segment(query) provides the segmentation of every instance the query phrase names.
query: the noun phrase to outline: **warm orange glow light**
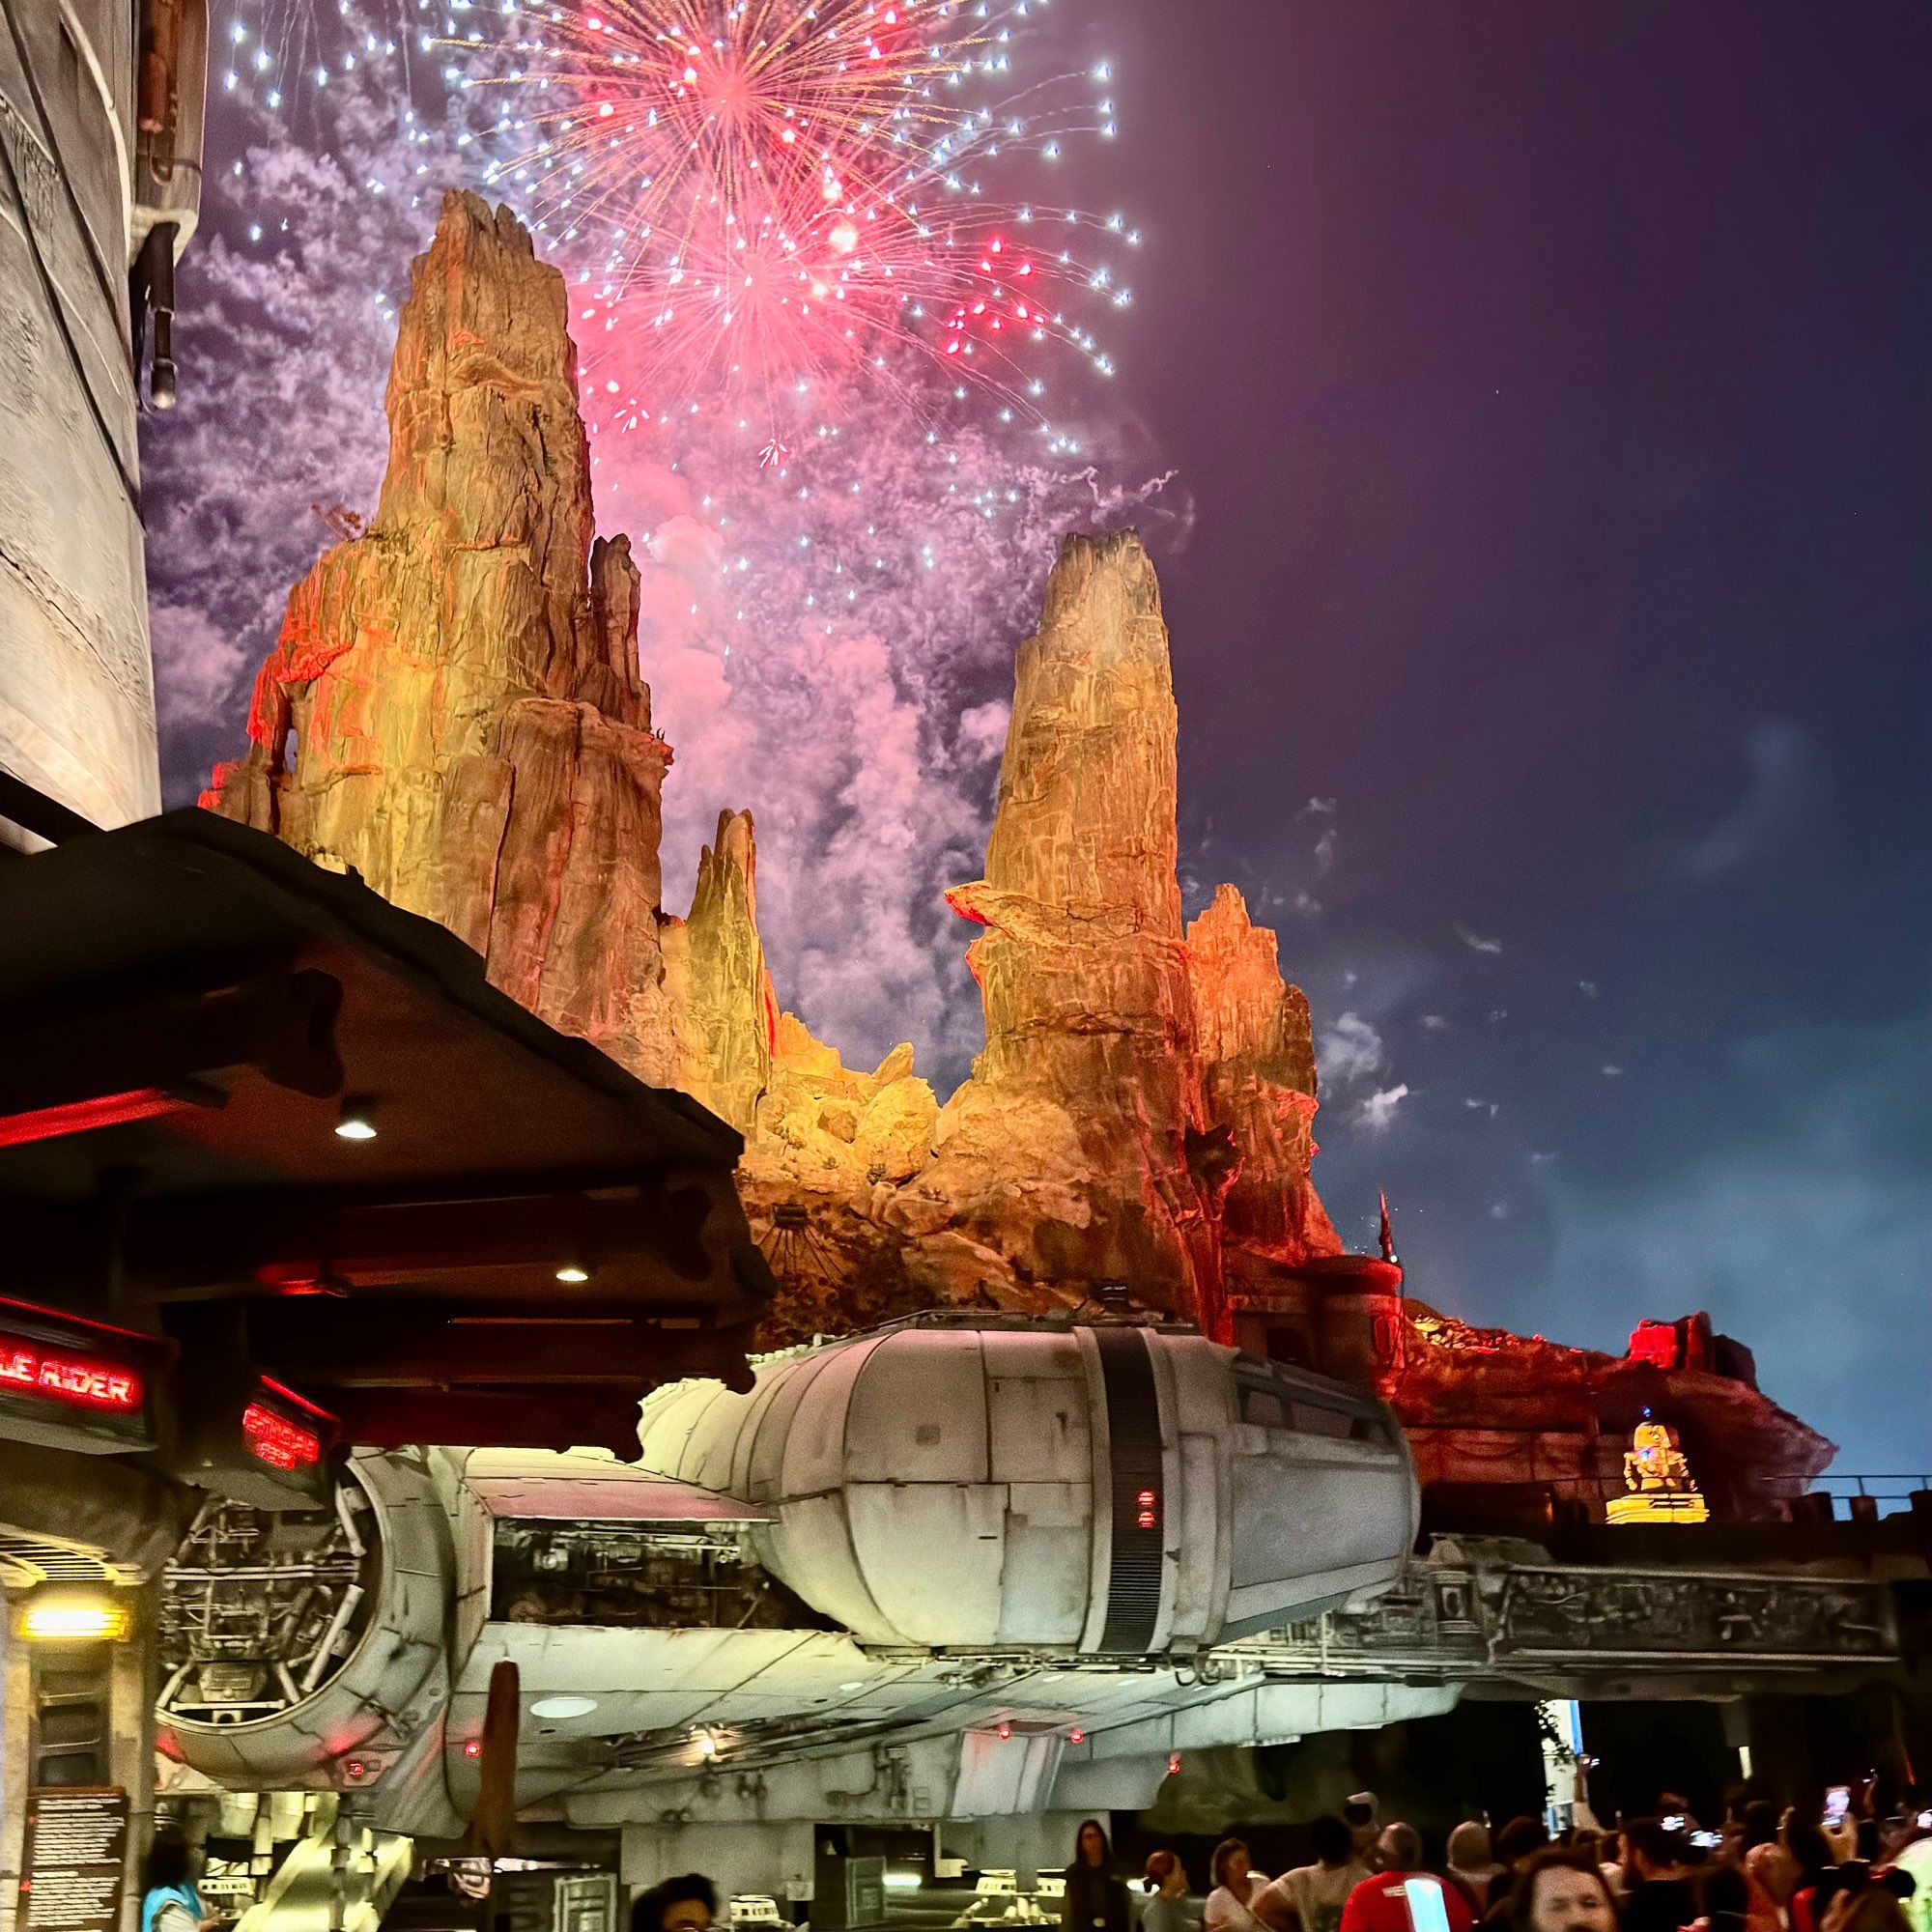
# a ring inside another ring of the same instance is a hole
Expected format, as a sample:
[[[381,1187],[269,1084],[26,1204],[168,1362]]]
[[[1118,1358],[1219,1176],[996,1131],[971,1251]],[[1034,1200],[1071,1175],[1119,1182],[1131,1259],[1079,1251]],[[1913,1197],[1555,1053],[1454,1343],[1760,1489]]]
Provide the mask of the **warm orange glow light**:
[[[17,1628],[22,1639],[52,1642],[110,1641],[126,1637],[130,1623],[127,1602],[111,1592],[61,1590],[40,1592],[28,1599],[21,1611]]]

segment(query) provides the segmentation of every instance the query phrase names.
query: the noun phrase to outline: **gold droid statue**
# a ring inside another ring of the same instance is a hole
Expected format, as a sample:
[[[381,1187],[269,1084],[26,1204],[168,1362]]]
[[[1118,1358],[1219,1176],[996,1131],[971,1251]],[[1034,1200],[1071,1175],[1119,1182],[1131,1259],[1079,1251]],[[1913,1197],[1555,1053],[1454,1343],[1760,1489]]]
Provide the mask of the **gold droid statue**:
[[[1708,1520],[1708,1507],[1693,1479],[1675,1434],[1667,1425],[1646,1417],[1635,1428],[1631,1448],[1624,1457],[1624,1473],[1628,1494],[1610,1499],[1605,1513],[1611,1522],[1666,1520],[1697,1523]]]

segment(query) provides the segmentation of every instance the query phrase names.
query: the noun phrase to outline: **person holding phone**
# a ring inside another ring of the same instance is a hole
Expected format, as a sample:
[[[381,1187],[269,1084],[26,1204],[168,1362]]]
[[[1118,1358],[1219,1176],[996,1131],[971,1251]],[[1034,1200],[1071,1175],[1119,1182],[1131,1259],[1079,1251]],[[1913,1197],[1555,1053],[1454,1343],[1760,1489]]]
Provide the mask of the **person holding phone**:
[[[1768,1800],[1755,1800],[1745,1804],[1739,1816],[1739,1861],[1747,1883],[1746,1932],[1782,1932],[1787,1923],[1786,1909],[1799,1876],[1799,1863],[1782,1841],[1778,1808]]]
[[[1624,1913],[1625,1932],[1677,1932],[1700,1916],[1683,1813],[1668,1817],[1633,1820],[1623,1830],[1629,1894]]]
[[[1837,1863],[1842,1864],[1856,1860],[1859,1852],[1857,1820],[1853,1813],[1852,1789],[1849,1785],[1834,1785],[1827,1789],[1820,1825]]]
[[[1786,1906],[1789,1932],[1818,1932],[1816,1902],[1818,1888],[1834,1862],[1830,1845],[1819,1826],[1799,1815],[1794,1808],[1786,1813],[1780,1829],[1781,1837],[1794,1861],[1798,1874]]]

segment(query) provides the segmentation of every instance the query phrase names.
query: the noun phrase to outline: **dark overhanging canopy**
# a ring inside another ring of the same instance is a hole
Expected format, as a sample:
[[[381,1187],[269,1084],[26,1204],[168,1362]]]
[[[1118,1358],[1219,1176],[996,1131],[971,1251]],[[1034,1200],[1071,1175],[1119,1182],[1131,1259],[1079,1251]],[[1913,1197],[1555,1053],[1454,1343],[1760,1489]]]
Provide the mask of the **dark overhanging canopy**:
[[[171,1338],[182,1347],[179,1404],[198,1363],[273,1374],[340,1416],[347,1440],[635,1445],[636,1402],[653,1384],[694,1373],[749,1385],[743,1342],[772,1284],[732,1186],[741,1137],[684,1094],[647,1087],[585,1042],[563,1037],[487,983],[481,959],[454,936],[256,831],[190,810],[105,833],[66,827],[55,850],[0,857],[0,1207],[9,1224],[0,1293]],[[346,1114],[368,1121],[373,1139],[338,1135]]]

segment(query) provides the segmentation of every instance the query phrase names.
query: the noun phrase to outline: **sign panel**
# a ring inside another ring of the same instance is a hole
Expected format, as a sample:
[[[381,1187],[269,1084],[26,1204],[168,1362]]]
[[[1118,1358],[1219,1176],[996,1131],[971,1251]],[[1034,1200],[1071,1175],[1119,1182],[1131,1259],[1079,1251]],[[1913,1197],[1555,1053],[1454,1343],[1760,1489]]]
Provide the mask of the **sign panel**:
[[[886,1914],[885,1861],[883,1857],[853,1857],[846,1860],[845,1872],[846,1927],[854,1929],[883,1925]]]
[[[25,1302],[0,1297],[0,1436],[90,1452],[107,1452],[154,1447],[150,1406],[152,1386],[170,1359],[171,1344]]]
[[[24,1823],[17,1923],[22,1932],[117,1932],[124,1877],[128,1820],[128,1793],[116,1787],[55,1789],[41,1787],[30,1791]]]
[[[555,1882],[553,1916],[554,1932],[616,1932],[616,1875],[607,1872],[585,1872],[559,1876]]]

